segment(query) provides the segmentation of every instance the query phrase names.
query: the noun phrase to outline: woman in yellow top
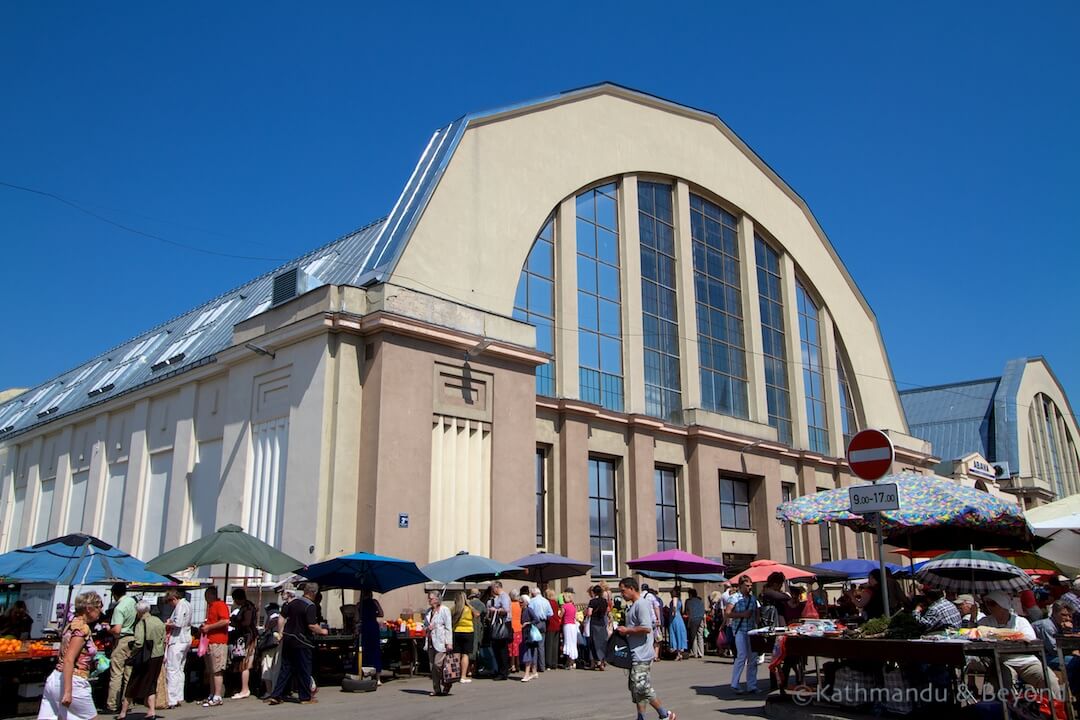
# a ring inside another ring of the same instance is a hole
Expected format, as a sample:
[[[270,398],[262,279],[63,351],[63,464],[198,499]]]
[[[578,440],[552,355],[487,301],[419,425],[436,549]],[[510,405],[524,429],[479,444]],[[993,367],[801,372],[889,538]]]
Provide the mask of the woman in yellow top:
[[[461,672],[461,683],[468,683],[472,681],[468,676],[469,661],[474,657],[475,650],[474,643],[474,630],[475,614],[463,591],[457,591],[454,596],[454,610],[452,614],[453,632],[453,652],[460,654]]]

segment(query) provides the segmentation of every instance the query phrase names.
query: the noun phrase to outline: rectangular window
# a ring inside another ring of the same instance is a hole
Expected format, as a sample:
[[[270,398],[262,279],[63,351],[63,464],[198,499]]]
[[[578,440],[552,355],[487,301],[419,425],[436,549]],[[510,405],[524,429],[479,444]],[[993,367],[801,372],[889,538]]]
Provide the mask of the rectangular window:
[[[546,484],[545,479],[546,455],[543,449],[537,449],[535,459],[536,519],[536,547],[541,548],[546,546]]]
[[[785,555],[787,563],[795,563],[794,536],[793,526],[790,521],[784,521]],[[782,483],[782,502],[788,502],[794,499],[794,490],[793,485],[786,483]]]
[[[517,319],[535,326],[537,349],[554,356],[555,298],[554,267],[554,218],[547,222],[536,238],[520,276],[515,298],[513,316]],[[536,368],[536,394],[546,396],[554,396],[555,365],[553,360]]]
[[[690,196],[696,311],[697,316],[702,406],[707,410],[742,418],[748,418],[747,371],[746,366],[737,223],[735,216],[697,195]]]
[[[865,551],[865,545],[863,535],[860,533],[855,533],[854,537],[854,541],[857,559],[865,559],[866,556]]]
[[[654,472],[655,482],[656,512],[657,550],[659,551],[679,548],[678,508],[676,478],[676,469],[666,468],[657,467]]]
[[[819,531],[821,547],[822,562],[827,562],[833,560],[831,528],[829,523],[819,523]]]
[[[745,480],[720,477],[720,497],[721,527],[725,529],[751,530],[749,494],[749,482]]]
[[[621,290],[616,185],[612,183],[582,193],[576,197],[576,224],[578,295],[579,381],[580,399],[622,412],[624,404],[621,317]]]
[[[644,369],[646,413],[667,420],[676,420],[682,406],[679,366],[679,338],[675,247],[671,185],[640,181],[638,185],[638,194],[643,322]]]
[[[615,462],[591,457],[589,463],[589,506],[591,557],[594,575],[603,576],[614,576],[618,573],[617,550],[617,533],[615,479]]]
[[[819,327],[819,318],[820,310],[801,282],[797,282],[797,293],[805,396],[808,430],[808,448],[812,451],[826,455],[830,453],[826,407],[822,352]]]
[[[779,253],[769,245],[759,236],[755,235],[755,242],[766,390],[769,419],[769,424],[777,429],[779,441],[789,446],[792,442],[792,426],[786,355],[786,346]]]

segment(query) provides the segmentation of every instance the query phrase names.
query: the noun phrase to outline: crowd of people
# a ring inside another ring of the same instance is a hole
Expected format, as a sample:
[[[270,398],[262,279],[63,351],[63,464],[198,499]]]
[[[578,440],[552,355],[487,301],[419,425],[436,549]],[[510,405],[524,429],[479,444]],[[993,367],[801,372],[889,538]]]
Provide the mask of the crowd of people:
[[[665,653],[673,660],[704,656],[707,644],[734,658],[731,687],[736,694],[758,693],[758,669],[763,660],[750,645],[751,630],[816,617],[865,620],[905,610],[927,633],[977,627],[1003,628],[1045,644],[1047,665],[1064,674],[1074,694],[1080,692],[1080,656],[1066,656],[1063,668],[1056,652],[1056,638],[1080,624],[1080,579],[1068,586],[1052,582],[1045,597],[1011,596],[998,590],[981,596],[948,594],[926,586],[909,598],[892,575],[875,570],[861,587],[846,589],[832,603],[820,586],[788,582],[780,572],[769,576],[759,594],[748,576],[742,576],[705,600],[692,589],[672,592],[666,604],[648,585],[624,578],[614,592],[604,582],[590,587],[581,599],[570,586],[560,592],[545,586],[506,587],[498,579],[483,589],[430,593],[423,628],[433,696],[448,695],[454,682],[469,683],[480,677],[531,682],[547,671],[583,669],[602,671],[608,669],[609,637],[622,634],[630,644],[635,664],[629,679],[631,693],[640,711],[655,699],[647,669]],[[59,663],[46,683],[39,717],[90,720],[96,715],[88,681],[96,674],[109,673],[105,710],[124,720],[133,702],[147,706],[146,718],[155,719],[157,707],[177,708],[185,701],[185,667],[193,641],[193,610],[182,592],[171,588],[164,597],[171,614],[163,623],[147,603],[134,600],[122,582],[112,587],[112,605],[107,617],[100,597],[92,592],[77,596],[70,621],[63,630]],[[198,627],[198,652],[205,666],[207,697],[200,703],[209,709],[223,704],[225,672],[237,673],[240,687],[232,699],[251,697],[250,672],[257,667],[263,685],[254,691],[271,705],[281,704],[294,693],[300,703],[317,702],[311,662],[317,636],[328,634],[318,606],[319,587],[306,582],[300,594],[286,594],[284,603],[268,603],[260,626],[259,611],[241,588],[233,590],[231,609],[211,586],[205,589],[206,617]],[[376,677],[382,672],[381,608],[371,593],[363,593],[359,608],[363,665],[373,667]],[[1018,656],[1006,663],[1015,677],[1035,687],[1045,687],[1042,662],[1033,656]],[[112,651],[107,661],[95,644],[95,627],[111,636]],[[28,618],[17,606],[6,617],[9,626],[25,628]],[[659,717],[675,717],[656,702]],[[888,587],[889,609],[884,607],[883,585]],[[994,668],[970,668],[993,675]],[[790,668],[784,664],[781,673],[785,682]]]

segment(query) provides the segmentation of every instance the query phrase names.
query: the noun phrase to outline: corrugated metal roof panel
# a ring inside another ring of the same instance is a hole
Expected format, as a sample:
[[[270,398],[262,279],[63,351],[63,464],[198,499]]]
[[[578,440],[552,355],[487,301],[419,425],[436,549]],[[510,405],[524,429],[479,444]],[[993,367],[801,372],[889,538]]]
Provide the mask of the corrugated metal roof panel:
[[[231,346],[234,325],[269,308],[273,276],[290,268],[299,267],[309,274],[316,286],[328,284],[350,284],[370,269],[363,264],[380,236],[385,220],[380,220],[285,264],[180,316],[166,322],[113,348],[84,364],[23,393],[0,407],[0,440],[169,376],[211,360],[215,354]]]
[[[991,460],[994,455],[990,440],[994,396],[999,384],[1000,378],[989,379],[902,391],[900,397],[908,421],[911,434],[932,443],[934,454],[944,459],[954,459],[976,451]]]

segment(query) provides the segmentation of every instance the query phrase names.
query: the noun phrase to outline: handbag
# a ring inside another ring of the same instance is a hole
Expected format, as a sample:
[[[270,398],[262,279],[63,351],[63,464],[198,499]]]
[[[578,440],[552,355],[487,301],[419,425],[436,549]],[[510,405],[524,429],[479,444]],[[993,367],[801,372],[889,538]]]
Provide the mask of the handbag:
[[[238,636],[231,645],[231,656],[233,659],[240,660],[246,658],[247,654],[247,639],[243,636]]]
[[[141,647],[133,654],[126,659],[125,664],[135,669],[139,669],[148,665],[152,657],[153,641],[148,638]]]
[[[631,669],[633,662],[632,656],[628,641],[626,637],[616,632],[609,636],[606,649],[606,662],[615,667],[622,669]]]
[[[492,621],[491,634],[491,639],[500,641],[505,640],[509,640],[511,636],[511,630],[508,622],[505,618],[498,616]]]
[[[529,642],[534,643],[538,643],[542,641],[542,636],[540,632],[535,623],[534,623],[529,626]]]
[[[444,684],[450,684],[461,680],[461,668],[460,657],[457,653],[451,652],[444,653],[444,659],[441,667],[442,673],[442,680]]]

